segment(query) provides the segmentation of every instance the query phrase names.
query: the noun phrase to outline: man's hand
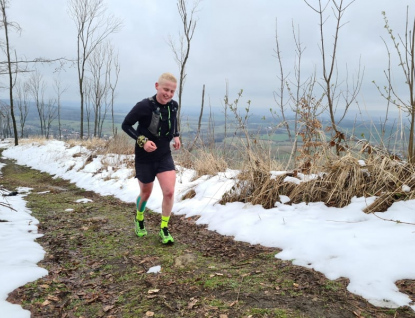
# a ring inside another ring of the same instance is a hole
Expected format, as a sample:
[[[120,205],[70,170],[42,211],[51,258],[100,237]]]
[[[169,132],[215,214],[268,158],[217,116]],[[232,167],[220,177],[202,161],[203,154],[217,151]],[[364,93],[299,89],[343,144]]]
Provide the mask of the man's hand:
[[[156,150],[157,148],[156,144],[153,141],[149,140],[144,144],[144,146],[143,147],[146,152],[152,152]]]
[[[180,149],[181,145],[180,138],[178,137],[174,137],[174,141],[173,146],[175,150],[176,150]]]

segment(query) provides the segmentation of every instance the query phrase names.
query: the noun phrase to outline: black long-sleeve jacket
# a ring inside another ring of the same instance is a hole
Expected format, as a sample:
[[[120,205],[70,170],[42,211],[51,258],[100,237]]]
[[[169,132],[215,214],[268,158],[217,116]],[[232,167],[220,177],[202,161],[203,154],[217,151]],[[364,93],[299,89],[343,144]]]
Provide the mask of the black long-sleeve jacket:
[[[148,163],[163,160],[166,156],[171,155],[170,142],[173,137],[179,136],[177,129],[177,113],[178,105],[176,101],[172,101],[165,105],[162,105],[157,102],[155,94],[152,99],[152,101],[148,98],[144,99],[136,104],[126,116],[122,124],[122,129],[133,139],[137,140],[138,136],[143,135],[156,144],[157,148],[154,152],[147,152],[141,147],[135,144],[135,161],[141,163]],[[151,120],[153,110],[158,107],[160,109],[161,121],[159,137],[152,135],[148,130]],[[133,126],[138,122],[137,130]]]

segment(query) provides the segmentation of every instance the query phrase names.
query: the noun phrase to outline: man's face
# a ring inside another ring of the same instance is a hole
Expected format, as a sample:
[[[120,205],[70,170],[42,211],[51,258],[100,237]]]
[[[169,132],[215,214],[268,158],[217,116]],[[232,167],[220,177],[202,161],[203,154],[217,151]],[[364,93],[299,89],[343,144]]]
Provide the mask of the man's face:
[[[163,80],[161,81],[156,83],[155,86],[157,92],[156,97],[157,101],[161,104],[164,105],[168,103],[173,97],[177,86],[177,85],[178,84],[168,80]]]

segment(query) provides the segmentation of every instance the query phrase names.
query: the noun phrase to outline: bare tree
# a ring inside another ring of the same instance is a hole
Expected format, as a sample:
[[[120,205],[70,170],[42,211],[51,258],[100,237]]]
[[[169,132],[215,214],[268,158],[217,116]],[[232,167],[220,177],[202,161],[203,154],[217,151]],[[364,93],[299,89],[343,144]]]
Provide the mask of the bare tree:
[[[281,55],[280,45],[278,37],[278,24],[276,20],[275,40],[276,42],[276,47],[275,51],[278,62],[279,72],[280,74],[277,76],[279,80],[279,85],[278,90],[274,91],[274,99],[279,109],[280,114],[271,108],[270,110],[272,115],[276,117],[281,117],[283,126],[286,128],[289,140],[292,141],[291,130],[287,118],[286,114],[287,108],[287,103],[285,96],[286,86],[288,75],[284,74],[283,62],[282,53]],[[299,62],[301,62],[301,54],[298,58]],[[302,54],[302,49],[298,51]],[[296,119],[294,122],[297,123]],[[300,68],[297,69],[300,70]]]
[[[44,95],[46,87],[43,77],[37,69],[35,72],[31,73],[27,83],[28,84],[28,88],[35,104],[38,114],[40,122],[40,127],[41,135],[45,137],[44,114],[45,108]]]
[[[13,67],[11,56],[11,51],[9,39],[9,27],[13,28],[20,31],[20,28],[18,24],[8,21],[6,10],[8,6],[8,0],[0,0],[0,6],[2,17],[1,25],[4,29],[5,37],[5,51],[7,59],[7,73],[9,77],[9,91],[10,109],[10,113],[13,125],[14,136],[15,140],[15,145],[18,145],[18,134],[16,121],[14,112],[13,95],[13,88],[15,84],[15,80],[13,78],[13,74],[17,71]]]
[[[177,6],[183,26],[183,33],[179,33],[179,47],[177,47],[174,41],[170,35],[169,40],[169,44],[174,54],[175,59],[179,67],[180,74],[179,77],[178,100],[178,128],[180,132],[182,98],[183,94],[184,85],[186,77],[186,65],[189,57],[191,41],[194,35],[195,30],[197,22],[194,16],[201,1],[202,0],[194,0],[192,6],[189,11],[187,7],[188,1],[186,0],[177,0]]]
[[[114,92],[111,90],[110,75],[112,70],[114,57],[113,54],[113,49],[109,42],[98,46],[92,55],[88,63],[89,70],[91,75],[90,82],[91,87],[90,94],[94,112],[94,137],[100,137],[102,134],[102,127],[108,110],[111,106],[112,95],[109,95]]]
[[[88,139],[92,134],[91,133],[90,120],[91,122],[91,115],[93,111],[93,106],[92,101],[93,97],[92,88],[92,84],[90,79],[86,78],[85,83],[85,108],[86,112],[87,128],[87,135]]]
[[[338,155],[342,148],[340,144],[342,140],[345,140],[345,135],[338,129],[338,125],[345,117],[351,105],[356,99],[361,87],[363,74],[360,68],[360,62],[357,73],[356,80],[350,89],[348,85],[348,78],[345,79],[346,88],[342,89],[338,81],[337,60],[339,36],[340,30],[344,25],[342,19],[346,10],[356,0],[351,0],[347,3],[343,0],[329,0],[323,5],[322,0],[318,0],[318,5],[315,7],[311,5],[305,0],[304,1],[309,7],[319,15],[320,43],[320,48],[322,60],[322,73],[323,81],[321,85],[325,95],[331,123],[331,128],[334,132],[332,142],[336,147],[336,152]],[[325,26],[324,25],[327,21],[325,14],[326,9],[330,6],[335,17],[335,23],[332,46],[329,49],[326,44]],[[343,111],[336,120],[336,115],[337,107],[341,99]]]
[[[226,99],[224,99],[225,103],[223,105],[224,109],[223,114],[224,112],[224,128],[223,147],[223,154],[226,159],[227,149],[227,145],[228,127],[228,103],[226,103]],[[226,80],[225,84],[225,96],[229,96],[229,85],[228,80]],[[213,138],[213,144],[215,140]]]
[[[44,115],[43,120],[44,124],[43,124],[45,131],[45,135],[46,139],[49,139],[52,122],[56,119],[57,115],[57,103],[56,99],[49,99],[48,103],[44,106],[45,110],[43,113]]]
[[[56,95],[57,116],[58,120],[58,128],[59,140],[60,140],[62,136],[61,121],[61,97],[64,92],[68,89],[68,86],[66,86],[62,88],[62,86],[61,82],[59,78],[55,78],[54,81],[54,88]]]
[[[196,135],[191,145],[188,150],[191,153],[196,143],[200,136],[201,128],[202,116],[203,118],[204,103],[205,89],[205,85],[203,85],[202,93],[201,108],[199,116],[197,132],[196,131]]]
[[[388,84],[383,91],[378,87],[378,89],[383,97],[409,115],[409,135],[407,151],[408,162],[415,163],[415,142],[414,138],[415,130],[415,16],[411,24],[409,14],[409,7],[408,5],[406,16],[405,33],[402,37],[399,33],[396,37],[390,25],[385,12],[382,12],[385,23],[385,27],[391,39],[396,52],[397,53],[400,67],[404,76],[405,81],[401,83],[397,84],[394,83],[392,74],[389,67],[388,71],[384,73]],[[398,86],[400,89],[404,83],[407,89],[407,95],[402,96],[402,95],[398,90]],[[388,48],[389,64],[391,58],[390,52]]]
[[[23,138],[24,136],[24,128],[29,111],[29,99],[28,101],[29,88],[27,83],[22,83],[22,82],[15,86],[16,90],[17,100],[17,106],[19,110],[20,124],[20,137]]]
[[[29,76],[28,84],[28,88],[34,100],[38,113],[40,121],[41,135],[48,139],[50,134],[51,125],[53,121],[57,116],[57,109],[56,105],[57,103],[55,99],[51,99],[46,103],[44,99],[46,84],[42,76],[37,70]]]
[[[301,154],[298,150],[298,143],[299,137],[308,136],[302,140],[310,140],[310,136],[315,135],[316,127],[314,123],[318,122],[317,118],[325,109],[321,102],[323,97],[316,98],[314,89],[317,82],[315,71],[304,79],[302,68],[302,61],[305,50],[301,41],[300,32],[299,28],[296,29],[293,22],[292,30],[295,47],[295,57],[292,75],[290,73],[286,74],[283,65],[283,58],[278,37],[278,29],[276,29],[276,48],[275,52],[278,61],[279,75],[278,89],[274,93],[274,99],[278,107],[277,110],[270,109],[271,113],[275,119],[282,120],[276,125],[277,129],[280,125],[286,128],[289,140],[293,143],[290,156],[288,160],[286,169],[290,168],[292,160],[297,168],[297,159],[301,159]],[[288,120],[287,114],[290,111],[294,116],[293,120]]]
[[[84,133],[83,127],[84,113],[84,101],[85,87],[84,83],[85,79],[86,63],[90,59],[91,55],[96,49],[107,37],[121,29],[122,25],[122,21],[112,15],[106,13],[106,7],[103,0],[69,0],[69,14],[76,24],[77,32],[77,64],[78,78],[80,98],[81,98],[80,105],[81,114],[80,137],[82,140]]]
[[[11,125],[11,120],[10,109],[9,105],[6,104],[2,102],[0,102],[0,127],[2,135],[5,138],[12,136]]]
[[[115,92],[118,82],[120,70],[120,66],[118,58],[118,54],[115,55],[112,45],[110,48],[110,57],[112,57],[108,60],[107,67],[108,78],[110,93],[110,106],[111,110],[112,128],[113,136],[116,136],[117,132],[115,127],[114,116],[114,110]]]
[[[102,136],[103,138],[103,125],[105,121],[107,114],[110,109],[110,104],[107,99],[108,98],[108,94],[104,97],[106,97],[104,101],[104,107],[101,108],[100,117],[101,118],[98,124],[98,127],[97,136],[101,138]]]
[[[51,59],[37,58],[31,60],[25,59],[18,59],[15,52],[13,54],[10,42],[9,33],[10,29],[14,29],[20,33],[21,30],[19,25],[15,22],[11,22],[8,20],[7,11],[10,1],[8,0],[0,0],[0,10],[1,18],[0,25],[4,30],[5,40],[1,42],[1,46],[5,53],[6,57],[6,61],[0,61],[0,75],[8,75],[8,83],[10,114],[12,122],[15,145],[18,145],[18,136],[16,120],[14,110],[13,88],[16,83],[16,78],[18,73],[31,72],[27,65],[41,63],[49,63],[57,61],[63,62],[64,58]],[[15,57],[12,59],[12,54]]]

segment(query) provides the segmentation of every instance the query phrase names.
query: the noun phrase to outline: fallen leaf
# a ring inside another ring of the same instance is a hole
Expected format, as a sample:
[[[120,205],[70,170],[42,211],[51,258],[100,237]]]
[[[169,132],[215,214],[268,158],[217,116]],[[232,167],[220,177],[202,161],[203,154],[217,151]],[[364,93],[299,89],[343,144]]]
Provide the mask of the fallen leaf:
[[[46,289],[50,288],[50,286],[46,284],[41,284],[43,285],[38,286],[44,289]]]
[[[153,299],[158,297],[158,295],[150,295],[146,297],[149,299]]]
[[[227,318],[229,317],[225,314],[221,314],[220,313],[219,318]]]
[[[42,306],[48,306],[51,302],[49,300],[45,300],[42,304]]]
[[[150,294],[158,293],[160,289],[151,289],[147,292]]]
[[[96,301],[99,297],[99,295],[92,295],[88,298],[90,299],[85,299],[86,303],[88,303],[88,304]]]
[[[114,308],[114,306],[112,305],[108,305],[103,307],[104,312],[107,312]]]
[[[47,299],[49,300],[56,301],[56,302],[60,300],[60,298],[56,296],[52,295],[48,295]]]
[[[192,309],[196,304],[198,301],[198,299],[191,299],[191,302],[188,303],[188,309]]]

